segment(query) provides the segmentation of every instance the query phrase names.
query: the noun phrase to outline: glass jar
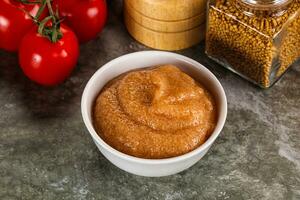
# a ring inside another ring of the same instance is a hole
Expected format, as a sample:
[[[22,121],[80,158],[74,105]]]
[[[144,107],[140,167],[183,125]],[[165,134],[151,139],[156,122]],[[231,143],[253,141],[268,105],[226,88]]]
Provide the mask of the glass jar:
[[[299,59],[300,55],[300,0],[211,0],[208,4],[206,43],[206,54],[212,59],[234,72],[254,83],[264,88],[267,88],[277,81],[290,66]]]

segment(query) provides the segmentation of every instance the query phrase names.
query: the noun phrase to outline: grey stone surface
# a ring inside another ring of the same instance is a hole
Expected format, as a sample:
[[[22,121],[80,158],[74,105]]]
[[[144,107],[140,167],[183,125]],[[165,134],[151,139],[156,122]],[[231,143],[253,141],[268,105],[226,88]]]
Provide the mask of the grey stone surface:
[[[194,166],[180,174],[161,178],[148,178],[132,175],[120,170],[107,161],[98,151],[92,141],[81,119],[80,106],[81,95],[85,85],[93,73],[103,64],[123,54],[148,49],[133,40],[126,31],[122,22],[121,1],[111,0],[109,21],[103,33],[97,39],[82,46],[78,67],[65,83],[55,88],[44,88],[29,81],[19,69],[16,55],[0,51],[0,199],[8,200],[13,199],[160,199],[172,200],[183,199],[261,199],[265,200],[282,199],[300,199],[300,63],[294,65],[277,84],[268,90],[259,89],[209,60],[204,54],[204,44],[179,52],[196,60],[208,67],[220,80],[226,91],[229,103],[228,118],[223,131],[206,156]]]

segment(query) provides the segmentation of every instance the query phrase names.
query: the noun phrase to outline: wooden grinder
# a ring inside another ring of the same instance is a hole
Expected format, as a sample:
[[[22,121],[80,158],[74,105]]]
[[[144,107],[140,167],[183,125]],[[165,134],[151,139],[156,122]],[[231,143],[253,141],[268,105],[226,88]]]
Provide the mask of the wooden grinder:
[[[149,47],[162,50],[178,50],[190,47],[198,43],[204,39],[205,31],[205,14],[206,0],[124,0],[124,18],[126,26],[129,32],[136,40]]]

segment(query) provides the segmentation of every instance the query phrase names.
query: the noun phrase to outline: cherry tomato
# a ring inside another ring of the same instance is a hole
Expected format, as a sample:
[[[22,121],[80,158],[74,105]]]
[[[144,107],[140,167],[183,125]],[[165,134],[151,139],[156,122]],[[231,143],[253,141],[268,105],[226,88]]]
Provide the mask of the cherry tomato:
[[[27,11],[33,16],[35,16],[39,8],[39,5],[35,4],[36,5],[22,4],[17,1],[11,0],[0,0],[0,48],[9,51],[17,51],[20,43],[24,35],[32,28],[33,22],[29,15],[26,14],[22,9]]]
[[[47,38],[37,33],[37,27],[32,28],[24,37],[20,45],[19,54],[19,62],[22,69],[26,76],[32,80],[38,83],[43,85],[50,86],[56,85],[62,82],[69,76],[76,64],[78,59],[79,53],[79,46],[77,38],[74,32],[69,28],[61,23],[60,31],[63,33],[62,38],[55,43],[53,43]]]
[[[93,39],[97,37],[98,33],[101,32],[105,24],[107,17],[107,6],[105,0],[54,0],[53,6],[54,10],[57,8],[61,16],[65,18],[64,24],[65,23],[75,32],[78,38],[81,43],[86,42]]]

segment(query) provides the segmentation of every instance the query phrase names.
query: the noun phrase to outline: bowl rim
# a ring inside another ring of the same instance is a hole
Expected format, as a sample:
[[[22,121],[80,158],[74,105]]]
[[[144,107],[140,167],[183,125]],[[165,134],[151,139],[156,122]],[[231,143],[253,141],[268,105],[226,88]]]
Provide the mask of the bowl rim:
[[[98,69],[92,76],[89,80],[84,89],[81,100],[81,111],[83,120],[85,125],[93,139],[95,143],[96,142],[100,145],[107,151],[118,157],[120,157],[128,161],[137,163],[148,164],[167,164],[185,160],[194,156],[201,152],[210,147],[221,132],[224,126],[226,120],[227,114],[227,100],[225,92],[221,84],[214,74],[204,66],[198,62],[192,59],[182,55],[176,53],[163,51],[150,50],[146,51],[140,51],[126,54],[116,58],[108,62]],[[214,130],[208,139],[201,145],[195,149],[185,154],[174,157],[169,158],[157,159],[153,159],[141,158],[129,155],[119,151],[115,149],[105,142],[96,132],[91,121],[89,118],[87,109],[87,96],[92,87],[93,83],[95,82],[97,77],[107,69],[125,59],[132,57],[140,57],[144,54],[160,54],[160,56],[166,56],[171,57],[187,62],[193,66],[198,70],[205,71],[206,75],[209,75],[211,80],[215,83],[219,91],[218,94],[221,97],[219,118],[218,119],[217,124]]]

